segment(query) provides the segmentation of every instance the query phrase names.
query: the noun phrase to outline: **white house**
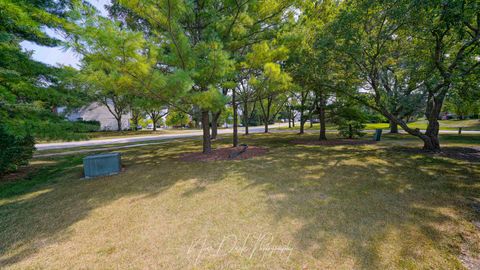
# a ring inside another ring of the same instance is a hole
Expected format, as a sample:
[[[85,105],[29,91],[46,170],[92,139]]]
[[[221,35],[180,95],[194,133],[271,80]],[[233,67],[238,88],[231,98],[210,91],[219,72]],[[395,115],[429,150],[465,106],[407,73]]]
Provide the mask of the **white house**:
[[[113,115],[110,112],[106,106],[100,103],[93,103],[89,105],[72,111],[67,114],[66,118],[71,121],[77,121],[81,120],[88,121],[96,121],[100,122],[100,126],[101,130],[117,130],[117,121]],[[131,114],[130,113],[122,115],[121,126],[122,130],[130,129],[130,124]]]

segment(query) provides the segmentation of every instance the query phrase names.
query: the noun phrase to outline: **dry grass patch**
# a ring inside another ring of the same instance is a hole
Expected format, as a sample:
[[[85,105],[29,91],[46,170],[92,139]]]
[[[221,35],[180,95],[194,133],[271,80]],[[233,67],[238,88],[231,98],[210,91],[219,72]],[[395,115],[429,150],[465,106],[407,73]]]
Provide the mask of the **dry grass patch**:
[[[0,267],[11,269],[38,268],[48,269],[111,268],[156,269],[385,269],[462,269],[462,255],[474,258],[480,249],[479,230],[473,223],[480,218],[470,204],[473,199],[480,200],[480,168],[468,162],[392,151],[387,142],[377,145],[327,147],[289,144],[296,135],[272,134],[242,138],[246,144],[269,147],[268,154],[253,159],[211,162],[183,162],[178,159],[185,153],[200,151],[200,142],[195,140],[122,150],[126,171],[119,175],[86,181],[81,179],[81,156],[48,160],[59,163],[39,174],[43,180],[31,185],[0,185]],[[229,140],[217,140],[215,147],[226,147]]]

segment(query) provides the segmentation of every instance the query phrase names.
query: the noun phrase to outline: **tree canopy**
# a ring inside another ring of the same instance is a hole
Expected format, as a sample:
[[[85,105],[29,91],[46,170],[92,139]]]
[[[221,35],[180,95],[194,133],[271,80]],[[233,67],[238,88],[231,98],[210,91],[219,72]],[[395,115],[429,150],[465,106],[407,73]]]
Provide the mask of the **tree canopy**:
[[[74,138],[81,125],[68,122],[56,112],[58,107],[80,107],[91,102],[103,103],[116,119],[120,130],[123,115],[131,113],[137,126],[140,116],[146,115],[156,123],[166,112],[171,112],[168,123],[200,122],[203,130],[203,153],[209,153],[222,113],[231,112],[234,125],[234,145],[238,144],[237,127],[238,107],[248,135],[249,122],[263,122],[265,129],[280,116],[290,118],[300,117],[300,135],[307,119],[319,118],[320,126],[320,140],[326,140],[326,122],[360,122],[362,112],[375,113],[390,123],[392,133],[399,127],[422,140],[426,150],[440,151],[438,118],[448,110],[462,117],[479,113],[480,35],[480,4],[474,0],[430,1],[379,1],[357,0],[352,1],[206,0],[113,0],[107,5],[108,17],[101,16],[87,1],[75,0],[2,0],[0,4],[0,122],[3,132],[26,137],[32,135],[36,138]],[[23,40],[43,46],[62,46],[75,50],[82,58],[78,69],[63,66],[55,67],[32,60],[32,53],[21,48]],[[425,131],[410,127],[409,120],[423,116],[429,123]]]

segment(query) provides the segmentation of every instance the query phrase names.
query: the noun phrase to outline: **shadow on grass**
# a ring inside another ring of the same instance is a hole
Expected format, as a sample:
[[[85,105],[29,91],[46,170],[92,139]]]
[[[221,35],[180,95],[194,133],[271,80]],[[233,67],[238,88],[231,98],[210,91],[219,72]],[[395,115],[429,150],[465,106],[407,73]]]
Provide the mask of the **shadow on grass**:
[[[209,185],[219,181],[228,181],[228,174],[240,175],[245,181],[245,190],[261,188],[277,223],[292,219],[301,221],[302,226],[293,232],[297,250],[312,250],[317,260],[327,256],[323,251],[330,249],[338,238],[346,239],[347,245],[342,252],[352,256],[359,268],[386,268],[383,264],[380,243],[385,238],[388,231],[396,230],[406,234],[402,236],[409,239],[424,238],[433,244],[429,248],[449,251],[441,254],[459,254],[461,241],[451,242],[452,237],[458,233],[439,230],[444,223],[458,222],[440,209],[449,209],[470,221],[472,213],[465,205],[469,198],[479,198],[478,169],[467,163],[460,163],[450,160],[394,152],[390,149],[373,146],[302,146],[289,144],[295,136],[267,134],[243,138],[247,144],[267,146],[271,149],[266,156],[248,160],[234,161],[187,163],[177,159],[183,153],[201,150],[198,140],[180,145],[172,143],[150,147],[124,150],[124,161],[127,171],[121,175],[86,181],[81,180],[81,157],[62,159],[57,166],[49,169],[33,178],[31,184],[14,184],[2,187],[0,195],[0,266],[9,266],[26,258],[53,241],[73,224],[83,219],[93,210],[125,196],[140,195],[144,198],[156,197],[179,182],[197,179],[197,184],[182,194],[187,198],[206,191]],[[402,241],[400,266],[407,267],[409,262],[429,258],[419,258],[416,249]],[[229,139],[223,138],[216,142],[217,146],[227,146]],[[20,250],[12,254],[11,249]]]

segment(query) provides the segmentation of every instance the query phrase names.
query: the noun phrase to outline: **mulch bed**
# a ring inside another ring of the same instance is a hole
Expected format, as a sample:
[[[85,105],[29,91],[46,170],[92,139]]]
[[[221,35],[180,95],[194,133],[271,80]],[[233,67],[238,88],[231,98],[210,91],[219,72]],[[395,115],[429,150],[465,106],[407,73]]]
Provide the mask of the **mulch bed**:
[[[230,157],[232,153],[239,152],[244,148],[240,146],[240,147],[223,148],[212,150],[212,152],[208,154],[204,154],[200,152],[188,153],[180,155],[180,160],[189,162],[198,161],[208,162],[209,161],[236,160],[242,160],[264,155],[268,152],[267,148],[251,146],[248,146],[247,150],[234,158]]]
[[[27,178],[27,177],[40,169],[40,166],[28,165],[27,166],[23,166],[19,167],[17,171],[1,176],[0,177],[0,182],[16,181],[19,180]]]
[[[404,152],[412,154],[424,154],[434,156],[445,157],[454,159],[467,161],[474,162],[480,162],[480,147],[442,147],[441,152],[435,153],[437,152],[432,152],[426,151],[422,149],[416,148],[402,147],[398,147],[397,149]]]
[[[306,145],[325,145],[329,146],[344,145],[363,145],[374,144],[377,142],[372,140],[352,139],[334,139],[332,140],[326,140],[322,141],[318,140],[296,140],[292,141],[293,144]]]

